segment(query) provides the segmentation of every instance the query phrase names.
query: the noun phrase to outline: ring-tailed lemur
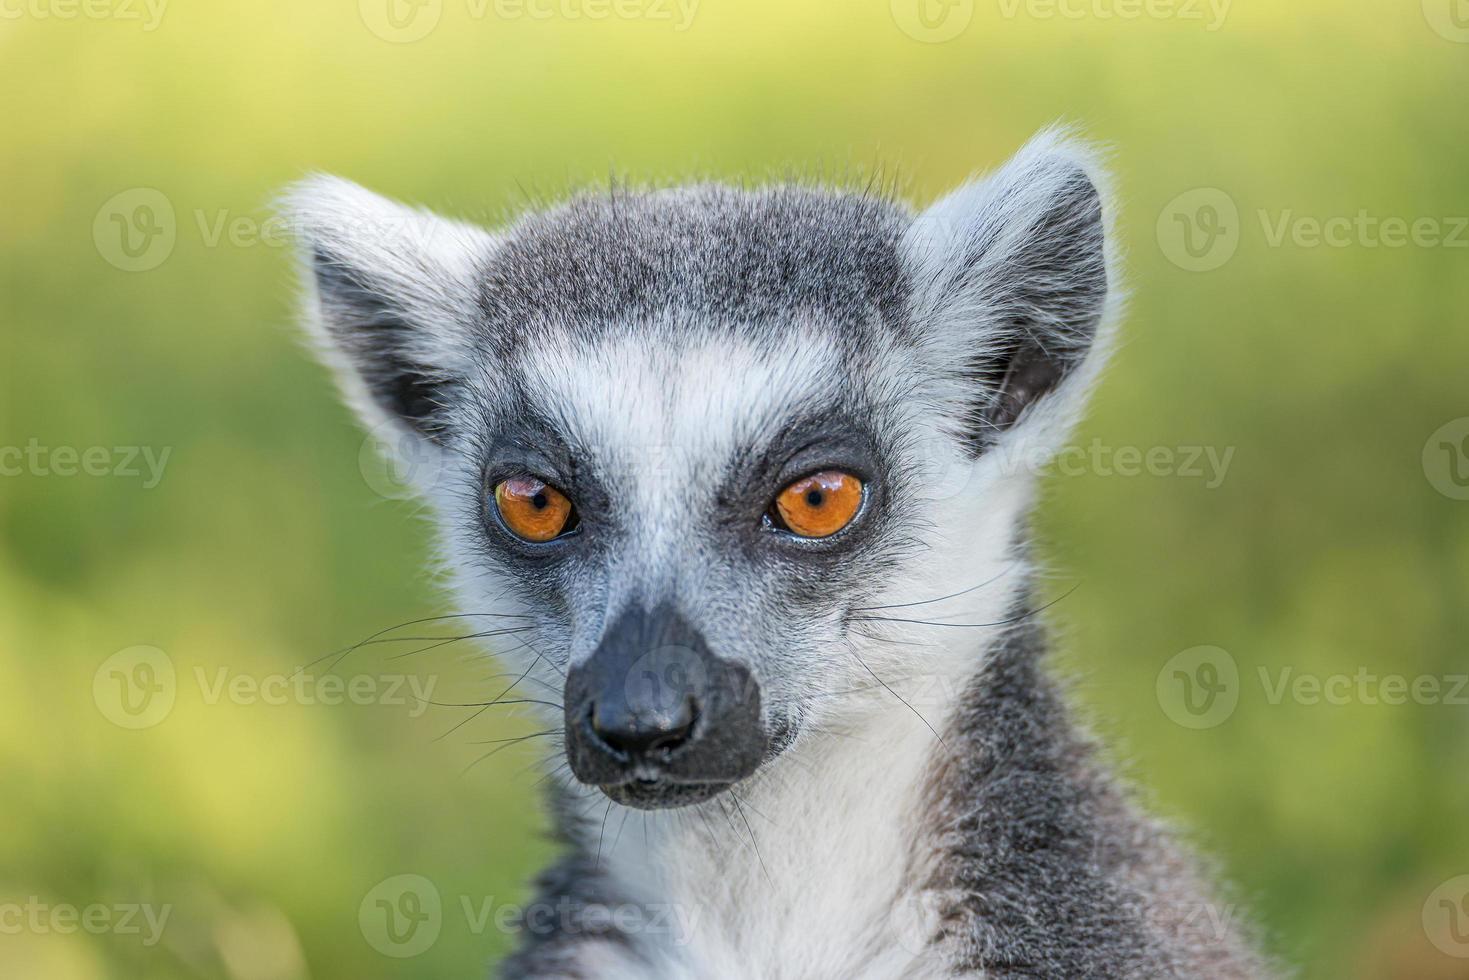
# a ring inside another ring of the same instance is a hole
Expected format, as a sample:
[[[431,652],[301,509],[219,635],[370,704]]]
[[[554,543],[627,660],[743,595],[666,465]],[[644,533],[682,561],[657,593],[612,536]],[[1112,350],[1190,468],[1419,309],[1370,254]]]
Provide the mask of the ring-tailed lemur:
[[[492,233],[393,204],[341,179],[315,177],[296,187],[289,204],[308,265],[310,323],[365,418],[396,433],[439,517],[446,561],[475,629],[504,631],[521,699],[543,701],[566,758],[549,779],[566,856],[541,875],[519,949],[501,968],[507,978],[1252,978],[1269,972],[1190,858],[1096,763],[1044,671],[1025,530],[1037,459],[1060,446],[1098,375],[1119,305],[1104,179],[1091,150],[1055,130],[1039,136],[1005,166],[916,214],[885,196],[797,186],[740,189],[715,184],[581,196]]]

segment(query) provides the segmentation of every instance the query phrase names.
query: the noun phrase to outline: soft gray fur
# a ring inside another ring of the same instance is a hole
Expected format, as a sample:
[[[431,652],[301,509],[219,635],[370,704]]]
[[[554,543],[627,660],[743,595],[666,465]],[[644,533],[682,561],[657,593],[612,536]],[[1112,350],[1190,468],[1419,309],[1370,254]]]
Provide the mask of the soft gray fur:
[[[695,638],[703,664],[732,664],[753,683],[759,718],[667,753],[706,751],[711,768],[760,747],[734,783],[678,784],[672,769],[630,787],[584,784],[548,757],[549,787],[565,857],[540,876],[518,951],[499,967],[505,978],[1263,977],[1269,973],[1195,862],[1104,773],[1046,675],[1025,531],[1037,463],[1062,445],[1100,371],[1119,307],[1106,182],[1093,152],[1061,133],[1045,132],[994,175],[973,181],[919,214],[884,196],[788,185],[751,190],[714,185],[585,195],[491,233],[395,205],[344,181],[318,177],[298,187],[290,203],[305,244],[311,327],[367,420],[412,460],[439,519],[445,566],[476,628],[508,630],[496,652],[522,678],[511,698],[567,699],[538,720],[579,739],[607,689],[579,693],[571,681],[604,659],[626,615],[648,615]],[[764,519],[774,495],[794,479],[827,468],[859,474],[867,489],[858,517],[831,538],[799,541]],[[574,534],[537,546],[516,539],[495,516],[492,487],[515,474],[533,474],[573,498],[581,523]],[[716,794],[688,803],[691,784]]]

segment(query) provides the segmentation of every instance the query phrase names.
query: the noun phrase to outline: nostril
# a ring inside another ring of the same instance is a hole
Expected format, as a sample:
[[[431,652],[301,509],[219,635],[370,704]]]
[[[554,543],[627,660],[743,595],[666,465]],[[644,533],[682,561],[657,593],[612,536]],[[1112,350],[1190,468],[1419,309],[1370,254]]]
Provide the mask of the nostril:
[[[659,734],[651,741],[648,751],[671,751],[688,742],[692,736],[697,718],[696,706],[692,700],[685,702],[677,718],[671,723],[670,727]]]
[[[615,706],[607,707],[594,703],[589,710],[589,727],[598,740],[616,752],[631,757],[645,757],[657,754],[666,755],[687,743],[692,738],[698,715],[696,703],[690,698],[678,704],[672,712],[636,713]]]

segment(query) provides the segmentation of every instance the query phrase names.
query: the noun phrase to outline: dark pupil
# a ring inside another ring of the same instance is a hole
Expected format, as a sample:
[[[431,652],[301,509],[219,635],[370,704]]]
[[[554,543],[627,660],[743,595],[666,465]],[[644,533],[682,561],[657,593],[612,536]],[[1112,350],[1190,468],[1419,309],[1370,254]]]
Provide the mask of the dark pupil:
[[[810,489],[806,495],[806,500],[809,506],[816,508],[821,506],[824,501],[824,495],[822,491],[818,489]]]
[[[532,505],[538,510],[544,509],[549,503],[548,499],[544,492],[539,492],[531,498]]]

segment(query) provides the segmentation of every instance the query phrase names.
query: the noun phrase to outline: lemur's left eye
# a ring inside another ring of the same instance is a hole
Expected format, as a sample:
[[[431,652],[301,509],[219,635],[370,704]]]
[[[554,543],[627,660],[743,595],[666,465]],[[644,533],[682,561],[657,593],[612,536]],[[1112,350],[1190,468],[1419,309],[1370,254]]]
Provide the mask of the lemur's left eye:
[[[561,492],[534,477],[520,476],[503,481],[495,487],[494,495],[497,508],[506,526],[517,536],[527,541],[539,543],[550,541],[573,529],[577,524],[572,502]]]
[[[863,482],[854,475],[839,470],[829,470],[816,473],[791,483],[776,497],[768,517],[774,525],[803,538],[822,538],[831,536],[847,526],[859,512],[863,497]]]

